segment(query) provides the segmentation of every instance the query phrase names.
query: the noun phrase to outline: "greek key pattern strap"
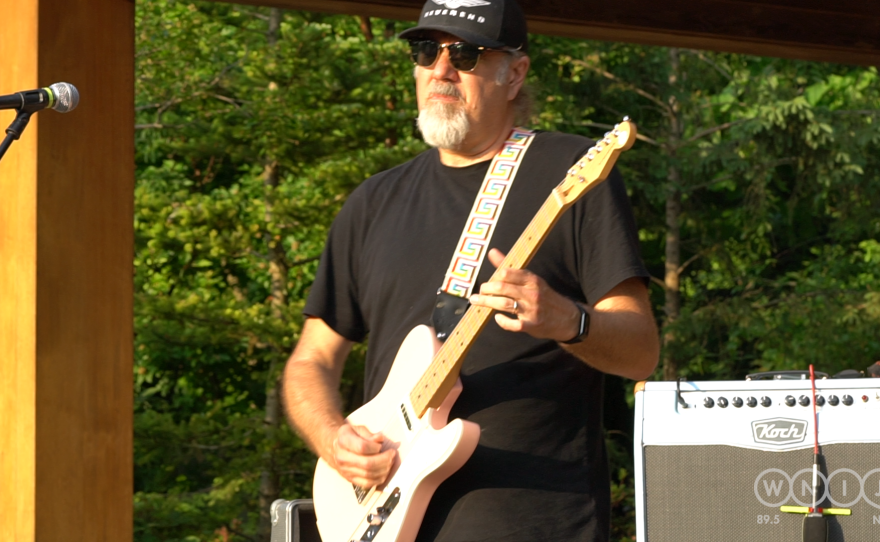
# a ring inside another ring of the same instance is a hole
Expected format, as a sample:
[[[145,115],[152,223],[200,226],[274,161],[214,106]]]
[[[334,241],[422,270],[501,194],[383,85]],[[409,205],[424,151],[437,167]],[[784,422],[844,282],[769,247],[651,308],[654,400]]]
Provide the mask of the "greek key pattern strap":
[[[489,244],[509,192],[523,158],[535,135],[535,132],[520,128],[514,128],[501,150],[493,159],[466,223],[452,259],[441,289],[453,295],[465,298],[469,297],[472,292]]]

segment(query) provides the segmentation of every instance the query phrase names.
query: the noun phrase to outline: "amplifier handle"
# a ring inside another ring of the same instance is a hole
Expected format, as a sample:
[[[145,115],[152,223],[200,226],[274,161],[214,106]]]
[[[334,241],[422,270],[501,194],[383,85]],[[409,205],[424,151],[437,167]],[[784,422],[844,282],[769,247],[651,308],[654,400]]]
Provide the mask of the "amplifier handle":
[[[780,371],[772,371],[753,373],[746,376],[746,381],[761,380],[810,380],[810,374],[809,370],[782,370]],[[816,378],[826,379],[830,376],[825,372],[815,371]]]

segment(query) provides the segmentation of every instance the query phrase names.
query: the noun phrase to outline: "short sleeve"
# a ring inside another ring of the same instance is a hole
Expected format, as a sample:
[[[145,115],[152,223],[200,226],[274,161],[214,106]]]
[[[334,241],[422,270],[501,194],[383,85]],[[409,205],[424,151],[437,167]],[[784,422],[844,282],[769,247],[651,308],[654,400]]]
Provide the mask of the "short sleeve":
[[[321,257],[315,280],[312,286],[303,313],[308,316],[320,318],[335,331],[347,339],[356,342],[364,340],[368,330],[360,308],[357,281],[360,258],[366,226],[366,200],[362,189],[357,189],[348,199],[332,224],[324,250]]]
[[[621,282],[633,277],[648,279],[649,275],[640,256],[638,232],[624,182],[616,167],[607,179],[584,197],[577,209],[576,220],[579,224],[577,249],[578,274],[587,303],[593,305]]]

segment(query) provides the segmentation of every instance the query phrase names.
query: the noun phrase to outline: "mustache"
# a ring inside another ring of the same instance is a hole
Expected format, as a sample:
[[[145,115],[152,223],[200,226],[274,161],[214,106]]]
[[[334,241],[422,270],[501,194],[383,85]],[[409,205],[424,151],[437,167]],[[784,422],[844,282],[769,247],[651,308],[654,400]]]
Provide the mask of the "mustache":
[[[439,81],[433,81],[429,84],[428,93],[453,97],[457,98],[461,98],[461,94],[455,86],[451,83]]]

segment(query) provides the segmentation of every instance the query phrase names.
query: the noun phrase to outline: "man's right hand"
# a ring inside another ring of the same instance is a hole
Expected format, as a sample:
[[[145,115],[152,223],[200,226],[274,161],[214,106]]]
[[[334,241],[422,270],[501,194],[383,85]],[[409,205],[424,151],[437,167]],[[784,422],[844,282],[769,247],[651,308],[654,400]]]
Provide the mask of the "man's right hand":
[[[344,422],[338,429],[333,445],[333,458],[337,471],[347,480],[363,488],[370,488],[385,482],[397,458],[397,452],[395,448],[384,449],[387,440],[381,433],[373,433],[363,426],[354,426]]]

